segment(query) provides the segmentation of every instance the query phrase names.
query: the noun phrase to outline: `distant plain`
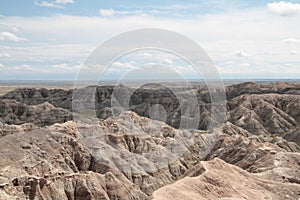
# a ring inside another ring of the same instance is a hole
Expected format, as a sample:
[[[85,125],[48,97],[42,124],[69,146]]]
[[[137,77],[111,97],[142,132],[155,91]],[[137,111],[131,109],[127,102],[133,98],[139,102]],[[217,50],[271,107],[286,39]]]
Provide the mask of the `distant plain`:
[[[87,81],[77,82],[74,87],[75,81],[65,80],[67,81],[46,80],[48,81],[32,80],[0,80],[0,96],[5,94],[18,88],[32,88],[59,89],[68,90],[73,88],[84,87],[88,85],[95,85],[96,81]],[[281,82],[300,83],[300,79],[244,79],[224,79],[223,82],[225,86],[236,84],[244,82],[251,82],[264,83],[269,84],[267,83]],[[146,81],[140,80],[142,81],[130,81],[124,82],[132,87],[146,83],[153,82],[151,81],[144,82]],[[188,83],[192,85],[204,84],[205,82],[202,80],[187,80]],[[100,85],[113,85],[119,81],[110,80],[108,81],[104,81],[98,84]],[[157,81],[156,79],[155,83],[166,83],[174,82],[180,86],[180,82],[174,81]]]

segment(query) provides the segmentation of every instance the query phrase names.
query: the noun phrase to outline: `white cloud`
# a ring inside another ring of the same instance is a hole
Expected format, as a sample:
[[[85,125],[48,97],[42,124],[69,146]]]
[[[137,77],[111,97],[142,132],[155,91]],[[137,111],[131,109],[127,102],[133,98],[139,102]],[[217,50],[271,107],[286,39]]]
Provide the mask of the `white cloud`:
[[[14,68],[15,70],[26,71],[33,71],[33,68],[31,66],[27,65],[23,64],[25,65],[15,66]]]
[[[164,63],[170,65],[174,64],[173,63],[172,60],[171,60],[167,58],[168,59],[164,59],[163,62]]]
[[[104,17],[110,17],[116,14],[116,11],[112,9],[100,9],[99,12],[100,15]]]
[[[111,66],[115,67],[120,68],[118,67],[123,67],[124,64],[120,62],[115,62],[111,64],[113,65]]]
[[[36,72],[43,73],[47,73],[51,72],[49,70],[38,67],[33,67],[29,65],[25,64],[21,65],[18,65],[13,67],[14,70],[28,72]]]
[[[235,65],[225,66],[217,66],[218,71],[222,74],[223,77],[234,77],[255,78],[261,78],[266,77],[265,74],[268,74],[269,77],[284,78],[299,77],[300,73],[298,65],[291,65],[285,66],[282,64],[276,64],[268,63],[270,64],[266,64],[263,66],[256,66],[252,65],[246,66],[241,67],[239,64]]]
[[[138,55],[145,58],[148,58],[153,57],[151,56],[153,55],[148,52],[142,52]]]
[[[100,9],[98,13],[101,15],[99,16],[106,17],[111,17],[116,15],[123,16],[135,16],[133,15],[137,16],[146,17],[148,16],[147,13],[146,13],[142,10],[130,10],[132,11],[124,10],[115,10],[110,8],[108,9]]]
[[[248,67],[252,65],[249,63],[240,63],[239,66],[242,67]]]
[[[44,63],[38,63],[40,67],[45,63],[45,66],[63,62],[70,63],[76,63],[84,60],[88,53],[83,54],[81,49],[95,49],[98,44],[108,39],[113,35],[140,28],[152,27],[172,30],[187,36],[202,46],[215,63],[223,63],[228,60],[241,60],[246,63],[251,63],[251,67],[249,67],[249,73],[254,71],[256,66],[264,67],[271,63],[280,65],[285,63],[300,64],[300,56],[292,56],[288,53],[292,50],[300,53],[300,45],[294,45],[292,49],[289,45],[284,45],[282,39],[300,35],[300,17],[275,17],[264,9],[257,10],[253,9],[233,12],[231,13],[209,14],[191,19],[172,18],[164,17],[152,17],[150,16],[143,18],[133,15],[127,16],[106,18],[98,16],[98,17],[59,15],[39,17],[15,17],[5,16],[0,19],[2,24],[8,24],[20,27],[20,30],[26,30],[26,35],[31,38],[56,38],[55,43],[32,41],[23,46],[18,44],[15,51],[2,50],[1,52],[7,52],[15,59],[23,63],[32,64],[26,60],[30,57],[36,58],[43,57]],[[237,54],[247,56],[242,59],[238,59],[234,53],[243,47],[245,52],[241,51]],[[290,38],[285,42],[290,43],[297,43],[300,38]],[[266,71],[261,71],[266,78],[271,74]],[[238,63],[235,69],[240,69]],[[156,55],[151,53],[152,57]],[[252,55],[247,57],[248,53]]]
[[[11,26],[13,27],[10,27],[13,32],[19,32],[19,28],[17,27]]]
[[[0,53],[0,58],[10,58],[11,57],[10,54],[6,53]]]
[[[119,62],[117,61],[112,63],[111,67],[108,68],[108,71],[111,72],[118,72],[127,71],[140,69],[141,68],[135,65],[137,64],[133,61],[129,62]]]
[[[0,23],[0,30],[5,31],[3,30],[7,31],[18,32],[20,31],[18,27],[4,24]]]
[[[35,0],[35,5],[43,7],[58,8],[63,8],[63,6],[59,4],[55,4],[54,2],[40,1],[42,2],[36,1]]]
[[[300,40],[299,39],[291,38],[286,38],[288,39],[284,39],[283,42],[288,43],[300,43]]]
[[[234,55],[236,55],[238,57],[247,57],[250,55],[246,53],[242,50],[240,50],[234,53]]]
[[[7,40],[17,42],[23,41],[27,41],[27,39],[18,37],[18,36],[12,33],[8,32],[1,32],[0,35],[0,40]]]
[[[73,4],[74,2],[74,0],[58,0],[50,2],[46,1],[41,1],[35,0],[34,3],[35,5],[43,7],[58,8],[64,8],[64,6],[62,5],[69,4]]]
[[[69,68],[68,64],[64,63],[60,64],[58,64],[51,66],[54,68],[66,69],[70,69]]]
[[[298,14],[300,13],[300,4],[298,3],[294,3],[282,1],[278,2],[275,2],[268,4],[267,5],[270,11],[281,16],[288,16]]]
[[[74,2],[74,0],[56,0],[55,2],[58,4],[73,4]]]
[[[65,63],[77,63],[86,59],[90,52],[89,50],[96,47],[91,45],[81,44],[47,44],[47,46],[44,44],[38,44],[36,45],[31,43],[27,43],[23,45],[19,44],[16,46],[9,47],[7,46],[0,46],[0,53],[7,53],[13,58],[14,66],[16,62],[21,64],[25,63],[29,64],[32,62],[36,63],[40,66],[47,66],[51,65],[51,66],[55,64],[64,62]]]
[[[295,55],[299,53],[298,52],[293,50],[291,51],[290,52],[291,55]]]
[[[179,65],[173,66],[163,64],[159,62],[146,62],[136,69],[130,70],[123,74],[123,75],[125,75],[120,77],[124,80],[169,80],[173,79],[180,80],[184,80],[190,77],[195,77],[199,78],[199,75],[192,66],[188,65]]]
[[[46,40],[50,42],[55,42],[56,40],[56,38],[47,38]]]
[[[8,46],[2,46],[0,47],[4,50],[8,50],[8,51],[12,50],[12,47]]]
[[[60,70],[74,71],[72,72],[77,71],[80,69],[81,65],[77,65],[71,66],[70,64],[64,63],[60,63],[62,64],[58,64],[51,66],[56,70],[54,71]]]
[[[4,65],[0,63],[0,69],[6,67]]]

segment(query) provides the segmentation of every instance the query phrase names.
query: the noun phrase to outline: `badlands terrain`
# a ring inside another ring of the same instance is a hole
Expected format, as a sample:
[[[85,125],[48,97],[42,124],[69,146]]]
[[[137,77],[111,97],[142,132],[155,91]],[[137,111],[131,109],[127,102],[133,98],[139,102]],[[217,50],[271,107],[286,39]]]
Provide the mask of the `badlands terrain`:
[[[199,200],[203,199],[244,200],[283,200],[287,199],[300,200],[300,84],[283,82],[267,83],[246,82],[227,86],[225,91],[215,90],[215,94],[225,92],[227,101],[213,101],[207,87],[195,84],[189,90],[196,94],[197,105],[187,101],[180,101],[174,91],[187,98],[186,88],[177,86],[172,89],[155,84],[137,88],[121,85],[117,87],[119,96],[114,96],[115,86],[91,86],[79,89],[55,89],[17,88],[0,96],[0,199],[50,199],[59,200],[84,199],[129,200],[152,199]],[[199,116],[196,126],[184,120]],[[126,102],[125,94],[132,94]]]

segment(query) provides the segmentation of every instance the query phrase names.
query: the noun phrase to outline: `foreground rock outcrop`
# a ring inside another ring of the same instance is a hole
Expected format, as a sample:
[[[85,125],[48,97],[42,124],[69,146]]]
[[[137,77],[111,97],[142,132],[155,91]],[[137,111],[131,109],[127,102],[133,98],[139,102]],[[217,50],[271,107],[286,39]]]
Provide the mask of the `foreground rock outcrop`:
[[[212,134],[201,131],[189,130],[177,130],[161,122],[141,117],[132,112],[125,112],[117,118],[110,118],[95,124],[69,122],[42,128],[37,127],[7,135],[1,138],[0,143],[3,150],[0,154],[1,158],[0,169],[0,199],[12,199],[16,197],[24,199],[149,199],[154,192],[155,198],[162,198],[160,189],[179,180],[175,185],[186,181],[186,176],[192,176],[201,180],[198,184],[190,183],[200,188],[195,191],[203,191],[194,198],[217,198],[223,195],[242,198],[253,193],[258,190],[266,195],[276,190],[283,192],[277,199],[287,195],[294,198],[299,189],[299,163],[295,161],[300,158],[296,143],[293,151],[287,147],[295,143],[289,143],[284,140],[286,146],[281,146],[255,136],[249,138],[240,135]],[[170,193],[171,197],[176,194],[176,198],[188,199],[193,192],[185,186]],[[233,180],[239,181],[246,178],[248,186],[261,185],[248,191],[245,185],[239,189],[232,189],[234,184]],[[215,158],[216,156],[240,167],[234,167]],[[208,171],[210,177],[201,178],[204,171]],[[210,136],[217,136],[216,141],[211,140]],[[209,170],[202,166],[210,166],[210,162],[212,165]],[[200,160],[214,160],[207,163]],[[250,171],[257,175],[250,175]],[[245,193],[239,192],[241,188]],[[164,192],[162,197],[167,197]],[[224,184],[220,184],[220,178]],[[235,180],[231,178],[237,176]]]
[[[0,153],[1,158],[0,167],[0,181],[1,191],[0,196],[12,198],[15,196],[24,199],[90,199],[94,198],[113,199],[146,199],[156,190],[177,180],[200,160],[199,149],[206,148],[205,131],[193,131],[177,130],[161,122],[155,121],[141,117],[134,113],[129,112],[121,115],[115,119],[108,119],[93,125],[89,124],[69,122],[62,124],[57,124],[43,128],[36,127],[31,130],[18,132],[4,136],[0,141],[0,145],[5,150]]]
[[[262,178],[258,175],[253,174],[246,172],[235,166],[228,164],[221,160],[216,158],[214,160],[206,162],[202,162],[196,167],[187,173],[187,176],[181,180],[175,183],[160,189],[153,194],[154,200],[165,200],[169,199],[180,200],[196,200],[219,199],[242,199],[249,200],[256,199],[260,200],[267,199],[273,200],[294,199],[298,199],[300,191],[300,184],[285,183],[277,182]]]

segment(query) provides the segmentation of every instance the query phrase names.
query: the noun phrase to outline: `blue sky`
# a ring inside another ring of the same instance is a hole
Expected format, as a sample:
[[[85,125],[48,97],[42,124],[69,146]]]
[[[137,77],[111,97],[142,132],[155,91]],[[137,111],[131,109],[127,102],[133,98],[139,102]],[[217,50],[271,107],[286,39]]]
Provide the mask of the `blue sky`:
[[[206,52],[215,64],[223,78],[283,78],[300,78],[300,1],[261,1],[223,0],[213,1],[209,0],[191,1],[181,1],[173,0],[159,1],[121,0],[117,1],[75,0],[9,0],[1,3],[0,12],[0,80],[65,79],[71,80],[75,78],[78,71],[89,54],[101,43],[120,33],[141,28],[162,28],[172,30],[185,35],[198,43]],[[144,63],[138,58],[141,53],[121,59],[115,67],[131,66],[128,69],[134,69],[151,64],[160,63],[181,68],[183,64],[177,59],[167,55],[163,56],[156,52],[144,59]],[[169,62],[162,62],[162,58],[171,60]],[[111,70],[119,74],[121,70]]]
[[[177,0],[163,0],[165,1],[157,0],[146,1],[136,0],[114,0],[110,1],[98,0],[74,0],[56,1],[62,3],[55,3],[55,1],[45,0],[9,0],[1,3],[0,11],[2,15],[9,16],[50,16],[56,14],[78,15],[85,16],[97,16],[99,13],[99,9],[112,9],[122,11],[130,11],[141,10],[145,11],[158,10],[164,11],[169,10],[176,10],[173,15],[179,14],[190,15],[219,12],[236,9],[245,9],[263,7],[275,1],[263,0],[254,0],[250,1],[240,0],[189,0],[184,2]],[[300,3],[296,0],[290,0],[291,3]],[[47,1],[48,5],[42,3]]]

